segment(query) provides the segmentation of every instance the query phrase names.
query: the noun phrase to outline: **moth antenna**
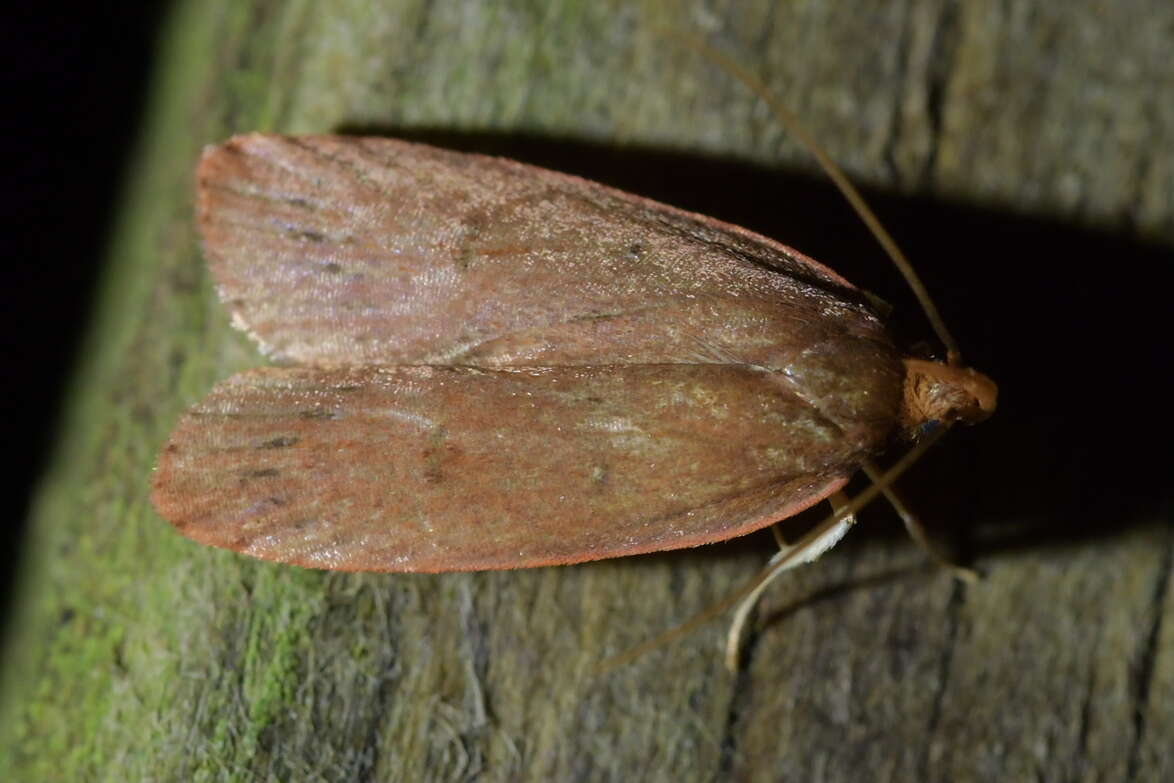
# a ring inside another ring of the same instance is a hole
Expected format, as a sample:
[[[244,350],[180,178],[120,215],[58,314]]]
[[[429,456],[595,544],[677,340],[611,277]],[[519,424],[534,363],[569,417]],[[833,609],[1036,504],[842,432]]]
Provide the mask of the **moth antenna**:
[[[994,410],[996,389],[992,381],[963,366],[960,349],[944,322],[935,303],[908,259],[855,186],[793,113],[761,80],[734,60],[696,36],[668,28],[667,34],[706,58],[743,83],[764,101],[787,131],[805,146],[880,244],[902,275],[920,303],[931,326],[947,351],[946,366],[911,360],[913,369],[922,371],[930,378],[942,378],[966,390],[974,400],[964,400],[956,410],[945,404],[941,410],[949,416],[938,419],[948,423],[957,420],[974,422],[986,417]],[[935,546],[918,519],[901,500],[892,487],[884,484],[882,491],[903,522],[910,535],[936,561],[946,566],[962,581],[973,582],[978,578],[976,573],[950,562]],[[926,415],[916,423],[908,421],[907,432],[911,433],[925,420],[932,420],[936,417],[926,410]],[[873,463],[865,462],[864,469],[875,483],[879,472]],[[937,402],[930,395],[925,401]]]
[[[667,34],[706,58],[743,83],[764,101],[787,131],[798,140],[816,159],[821,168],[848,202],[876,239],[902,275],[918,300],[931,326],[946,349],[948,363],[957,367],[963,363],[957,343],[943,321],[935,303],[910,262],[854,185],[781,100],[759,79],[735,61],[697,37],[667,28]]]
[[[896,463],[878,478],[873,484],[811,529],[786,551],[777,556],[744,586],[680,625],[626,652],[604,661],[597,670],[602,675],[629,663],[647,652],[685,636],[751,596],[755,597],[781,573],[795,566],[815,559],[831,545],[818,546],[832,539],[832,534],[845,520],[870,503],[917,461],[947,430],[943,427],[932,431],[916,444]]]

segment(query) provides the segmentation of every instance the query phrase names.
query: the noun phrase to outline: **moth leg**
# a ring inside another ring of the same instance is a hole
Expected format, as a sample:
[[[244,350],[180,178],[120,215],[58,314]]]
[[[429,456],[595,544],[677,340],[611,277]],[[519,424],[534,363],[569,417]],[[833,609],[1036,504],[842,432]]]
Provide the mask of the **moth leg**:
[[[847,521],[850,515],[870,502],[922,456],[946,432],[945,428],[939,428],[936,432],[932,432],[915,445],[869,487],[837,511],[811,529],[791,548],[778,554],[744,587],[684,623],[629,651],[606,661],[598,668],[601,673],[615,669],[635,659],[649,650],[684,636],[730,608],[738,605],[748,596],[760,594],[762,586],[771,582],[779,572],[790,568],[792,559],[802,562],[813,560],[842,537],[851,523]],[[727,656],[727,666],[732,663]]]
[[[770,569],[782,560],[790,558],[772,577],[758,585],[737,604],[727,638],[725,656],[726,667],[731,671],[736,671],[743,630],[748,621],[751,611],[758,601],[762,593],[777,574],[803,564],[812,562],[837,543],[855,522],[855,514],[850,514],[828,526],[814,538],[802,545],[787,543],[777,524],[770,527],[780,549],[771,559],[764,570]],[[834,513],[849,504],[848,498],[841,490],[827,497]]]
[[[957,578],[967,583],[972,584],[979,580],[978,573],[972,569],[963,567],[951,561],[929,535],[922,522],[904,503],[893,487],[882,482],[881,472],[871,460],[864,460],[862,464],[862,468],[871,481],[879,486],[886,499],[900,517],[911,538],[936,562],[949,570]]]
[[[786,550],[791,544],[782,531],[780,523],[775,523],[769,528],[774,538],[777,545],[780,550]]]

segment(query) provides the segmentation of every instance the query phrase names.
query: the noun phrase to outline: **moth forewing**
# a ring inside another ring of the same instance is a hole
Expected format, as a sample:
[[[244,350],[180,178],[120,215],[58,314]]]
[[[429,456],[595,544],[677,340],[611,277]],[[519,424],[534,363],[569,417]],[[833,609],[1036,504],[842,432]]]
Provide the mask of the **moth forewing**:
[[[452,571],[562,564],[716,542],[763,527],[826,499],[899,430],[916,434],[928,421],[976,420],[994,408],[993,383],[966,368],[903,358],[863,292],[804,254],[753,232],[567,175],[511,161],[381,138],[249,134],[207,149],[198,167],[198,218],[210,267],[233,319],[267,354],[292,366],[257,369],[226,380],[180,421],[160,458],[152,497],[159,512],[190,538],[262,558],[321,568],[381,571]],[[834,538],[831,520],[820,536],[792,553],[795,561],[813,559],[816,543]]]

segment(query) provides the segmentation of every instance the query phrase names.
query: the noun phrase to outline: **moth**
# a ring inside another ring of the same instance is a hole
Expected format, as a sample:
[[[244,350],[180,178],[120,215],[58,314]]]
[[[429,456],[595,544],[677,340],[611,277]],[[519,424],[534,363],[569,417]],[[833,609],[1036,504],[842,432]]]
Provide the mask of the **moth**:
[[[866,295],[838,274],[795,250],[747,230],[571,176],[512,161],[383,138],[249,134],[206,149],[198,166],[197,218],[212,275],[231,318],[277,364],[243,372],[219,384],[180,420],[158,459],[153,504],[185,537],[259,558],[310,567],[354,571],[437,572],[546,566],[701,545],[746,534],[801,511],[837,492],[863,463],[901,433],[914,438],[932,422],[978,421],[994,410],[994,384],[975,370],[903,357]]]

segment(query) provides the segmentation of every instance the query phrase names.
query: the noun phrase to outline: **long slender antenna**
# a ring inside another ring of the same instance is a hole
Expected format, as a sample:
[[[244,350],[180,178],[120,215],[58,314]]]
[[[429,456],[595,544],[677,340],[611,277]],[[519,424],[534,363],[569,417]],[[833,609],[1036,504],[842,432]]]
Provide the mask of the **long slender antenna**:
[[[891,259],[907,282],[921,305],[931,326],[946,349],[949,365],[961,366],[961,354],[956,342],[946,326],[932,298],[905,255],[861,195],[821,146],[792,113],[767,87],[763,82],[732,59],[699,38],[667,28],[666,33],[721,67],[748,87],[766,103],[784,127],[806,147],[868,228]]]

